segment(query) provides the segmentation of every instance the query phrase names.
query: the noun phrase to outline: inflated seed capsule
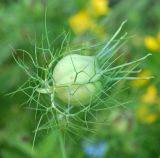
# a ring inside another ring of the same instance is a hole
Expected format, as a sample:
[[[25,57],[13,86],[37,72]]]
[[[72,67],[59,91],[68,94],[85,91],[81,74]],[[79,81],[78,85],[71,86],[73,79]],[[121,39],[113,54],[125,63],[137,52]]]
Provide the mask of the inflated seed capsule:
[[[53,86],[55,90],[55,96],[60,100],[66,104],[75,105],[84,105],[89,104],[91,100],[96,98],[96,97],[102,89],[102,83],[100,80],[101,77],[100,72],[100,68],[98,64],[98,62],[95,56],[88,56],[73,54],[64,57],[58,62],[54,69],[53,74],[53,82],[54,80]]]

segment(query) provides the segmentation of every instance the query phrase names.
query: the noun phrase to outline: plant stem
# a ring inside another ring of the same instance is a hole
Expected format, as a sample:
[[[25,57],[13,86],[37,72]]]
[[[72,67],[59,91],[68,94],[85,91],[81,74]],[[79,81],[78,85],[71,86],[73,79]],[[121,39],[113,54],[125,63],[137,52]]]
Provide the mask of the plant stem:
[[[58,137],[60,145],[61,155],[62,153],[62,158],[67,158],[65,149],[65,145],[63,137],[61,131],[58,131]]]

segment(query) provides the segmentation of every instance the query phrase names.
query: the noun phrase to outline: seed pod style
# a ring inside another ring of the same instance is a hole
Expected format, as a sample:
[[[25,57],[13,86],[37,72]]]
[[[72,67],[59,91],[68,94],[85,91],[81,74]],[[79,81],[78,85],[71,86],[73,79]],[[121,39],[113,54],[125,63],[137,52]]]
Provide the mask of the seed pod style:
[[[75,106],[80,105],[84,105],[89,104],[102,89],[102,83],[100,80],[101,76],[100,71],[101,73],[100,68],[98,64],[98,62],[95,56],[87,56],[75,54],[71,54],[64,57],[58,62],[54,69],[53,74],[53,78],[55,90],[55,96],[61,101],[66,104],[75,105]]]

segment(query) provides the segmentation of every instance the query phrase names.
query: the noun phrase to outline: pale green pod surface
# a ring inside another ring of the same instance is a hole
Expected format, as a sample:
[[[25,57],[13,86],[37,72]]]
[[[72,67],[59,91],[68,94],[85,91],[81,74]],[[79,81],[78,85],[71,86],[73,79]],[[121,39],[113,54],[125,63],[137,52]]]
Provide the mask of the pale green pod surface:
[[[60,99],[62,101],[67,104],[74,105],[84,105],[89,104],[92,98],[99,93],[102,89],[102,84],[100,81],[100,77],[101,77],[100,73],[100,69],[97,61],[95,57],[93,56],[86,56],[74,54],[73,54],[66,56],[59,61],[55,67],[53,73],[53,78],[55,87],[55,93],[56,97]]]

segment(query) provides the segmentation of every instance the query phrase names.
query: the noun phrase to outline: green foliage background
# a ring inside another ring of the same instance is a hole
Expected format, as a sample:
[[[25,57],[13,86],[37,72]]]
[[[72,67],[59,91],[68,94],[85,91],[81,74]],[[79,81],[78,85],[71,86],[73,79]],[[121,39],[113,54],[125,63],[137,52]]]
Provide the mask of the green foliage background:
[[[17,66],[12,56],[13,49],[21,48],[33,53],[35,38],[39,44],[41,40],[41,35],[44,31],[44,22],[45,8],[47,5],[47,25],[49,32],[49,38],[54,40],[57,37],[65,30],[66,31],[72,32],[68,22],[69,17],[85,6],[86,1],[76,0],[78,1],[70,0],[36,0],[1,0],[0,3],[0,110],[0,157],[5,158],[58,158],[62,156],[58,145],[56,133],[41,132],[37,139],[34,151],[32,151],[33,130],[35,129],[37,121],[35,120],[33,111],[27,109],[22,105],[26,99],[26,95],[19,93],[13,97],[6,95],[6,94],[18,88],[27,78],[26,74]],[[143,56],[147,52],[153,53],[152,57],[142,64],[143,69],[151,71],[155,78],[146,86],[139,88],[133,86],[129,83],[125,83],[125,86],[132,89],[123,92],[121,98],[132,98],[133,102],[127,106],[128,111],[132,113],[132,123],[134,127],[129,131],[116,132],[118,125],[104,126],[95,126],[97,133],[95,134],[87,134],[88,137],[100,140],[105,140],[109,145],[109,149],[104,157],[115,158],[133,158],[144,158],[159,157],[160,153],[159,149],[160,143],[160,125],[159,121],[160,111],[160,102],[157,103],[156,113],[158,114],[158,120],[152,124],[147,125],[139,122],[135,117],[136,112],[141,103],[140,96],[145,92],[148,85],[155,85],[159,91],[160,86],[159,81],[159,70],[160,64],[159,60],[160,54],[160,49],[155,53],[145,48],[143,41],[146,35],[150,35],[155,36],[160,30],[160,4],[159,0],[143,0],[139,1],[131,0],[110,0],[110,5],[111,11],[109,15],[102,20],[107,36],[112,35],[122,21],[128,19],[127,25],[125,26],[125,30],[136,37],[131,38],[125,47],[129,53],[126,55],[124,60],[128,60]],[[84,152],[81,143],[84,139],[80,138],[75,138],[75,140],[70,140],[70,136],[66,146],[68,157],[76,157],[78,158],[87,157]],[[60,37],[54,43],[54,47],[59,48],[64,37]],[[72,36],[72,41],[82,41],[74,33]],[[106,117],[107,114],[104,112],[102,117]],[[117,111],[113,109],[112,113],[116,113]],[[124,113],[120,110],[120,114],[124,115]],[[127,116],[122,119],[127,120]],[[85,42],[85,37],[82,38]]]

